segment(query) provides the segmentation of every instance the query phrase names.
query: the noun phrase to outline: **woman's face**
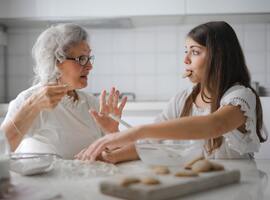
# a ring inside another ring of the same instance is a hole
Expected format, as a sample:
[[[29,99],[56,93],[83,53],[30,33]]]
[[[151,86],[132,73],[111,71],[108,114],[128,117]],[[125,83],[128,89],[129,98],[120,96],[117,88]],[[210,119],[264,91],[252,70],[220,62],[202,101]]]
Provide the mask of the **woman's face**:
[[[88,76],[89,72],[93,67],[90,61],[84,66],[80,65],[76,60],[65,59],[62,63],[58,63],[58,67],[60,72],[60,75],[59,82],[63,84],[68,84],[70,90],[83,88],[87,86]],[[68,52],[68,57],[71,58],[77,58],[84,55],[89,56],[91,52],[91,50],[87,42],[83,41],[79,43],[78,44],[71,47]]]
[[[192,83],[200,83],[203,79],[204,73],[205,75],[206,64],[207,48],[199,44],[190,38],[188,37],[185,42],[185,58],[184,56],[185,69],[186,71],[190,71],[191,73],[188,77]]]

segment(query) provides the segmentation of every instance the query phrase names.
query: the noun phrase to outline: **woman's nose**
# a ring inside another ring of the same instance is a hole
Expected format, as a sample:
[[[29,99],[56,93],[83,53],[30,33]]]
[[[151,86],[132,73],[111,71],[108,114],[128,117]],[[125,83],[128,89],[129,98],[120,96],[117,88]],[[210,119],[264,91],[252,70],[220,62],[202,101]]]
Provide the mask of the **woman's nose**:
[[[186,64],[190,64],[191,63],[188,53],[186,53],[184,57],[184,63]]]
[[[90,70],[92,70],[93,66],[91,63],[92,62],[89,62],[85,65],[85,69]]]

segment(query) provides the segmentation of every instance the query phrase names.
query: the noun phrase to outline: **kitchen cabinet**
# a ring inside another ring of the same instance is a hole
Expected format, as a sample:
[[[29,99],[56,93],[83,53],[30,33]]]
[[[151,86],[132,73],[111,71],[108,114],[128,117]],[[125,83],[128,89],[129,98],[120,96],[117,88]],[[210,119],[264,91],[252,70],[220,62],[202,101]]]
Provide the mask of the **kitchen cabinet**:
[[[269,13],[270,11],[270,1],[268,0],[202,0],[204,1],[198,0],[186,0],[186,13],[187,15],[200,14],[246,14],[265,13]]]
[[[180,15],[184,14],[184,6],[185,0],[135,0],[75,0],[77,1],[71,0],[23,0],[25,1],[17,0],[10,0],[6,1],[1,1],[0,12],[0,18],[10,19],[21,18],[27,19],[48,20],[53,20],[74,19],[95,18],[114,18],[132,16],[143,16],[166,15]]]
[[[257,14],[258,21],[269,21],[270,7],[270,0],[264,0],[189,0],[120,0],[79,0],[75,1],[71,0],[23,0],[9,0],[0,2],[0,21],[3,24],[8,24],[7,21],[18,20],[22,22],[29,22],[50,21],[54,22],[71,20],[74,21],[95,21],[95,23],[101,23],[97,20],[119,19],[128,19],[136,25],[146,21],[151,25],[150,21],[154,24],[164,24],[164,19],[167,24],[169,20],[174,23],[187,22],[194,16],[199,15],[211,16],[211,18],[223,15],[229,18],[231,14]]]

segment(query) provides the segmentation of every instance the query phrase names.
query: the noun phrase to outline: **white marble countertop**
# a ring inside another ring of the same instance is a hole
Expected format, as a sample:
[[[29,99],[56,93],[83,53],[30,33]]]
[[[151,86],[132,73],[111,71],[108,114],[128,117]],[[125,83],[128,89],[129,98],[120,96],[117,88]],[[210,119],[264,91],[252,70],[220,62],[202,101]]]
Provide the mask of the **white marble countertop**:
[[[75,200],[73,199],[86,200],[92,199],[99,200],[99,199],[106,200],[117,199],[117,198],[101,194],[99,190],[99,184],[101,180],[104,180],[104,177],[80,178],[74,180],[54,178],[50,173],[36,176],[24,177],[12,172],[12,181],[14,185],[15,196],[11,196],[7,199],[17,200],[18,199],[22,200],[26,199],[29,200],[33,199],[40,200],[48,199]],[[232,199],[237,200],[266,200],[270,199],[270,187],[269,183],[270,169],[270,160],[258,160],[254,161],[238,160],[221,160],[217,162],[223,163],[226,169],[239,169],[241,172],[241,180],[239,184],[235,184],[185,196],[180,199],[187,200],[194,200],[198,199],[203,200],[228,200]],[[127,174],[143,172],[150,169],[140,161],[133,161],[117,165],[121,173]],[[23,194],[19,193],[23,190]]]

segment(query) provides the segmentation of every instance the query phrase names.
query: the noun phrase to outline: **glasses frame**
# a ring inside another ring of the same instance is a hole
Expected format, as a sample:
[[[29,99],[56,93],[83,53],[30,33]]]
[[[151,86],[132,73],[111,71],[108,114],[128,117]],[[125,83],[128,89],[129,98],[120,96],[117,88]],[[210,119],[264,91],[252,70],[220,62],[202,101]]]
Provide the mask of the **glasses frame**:
[[[77,58],[67,57],[66,60],[74,60],[75,61],[80,65],[85,67],[89,62],[90,60],[90,64],[93,65],[94,64],[95,56],[93,55],[88,56],[84,55],[83,55],[76,57]],[[88,57],[87,61],[85,63],[81,63],[81,60],[79,60],[83,57]]]

